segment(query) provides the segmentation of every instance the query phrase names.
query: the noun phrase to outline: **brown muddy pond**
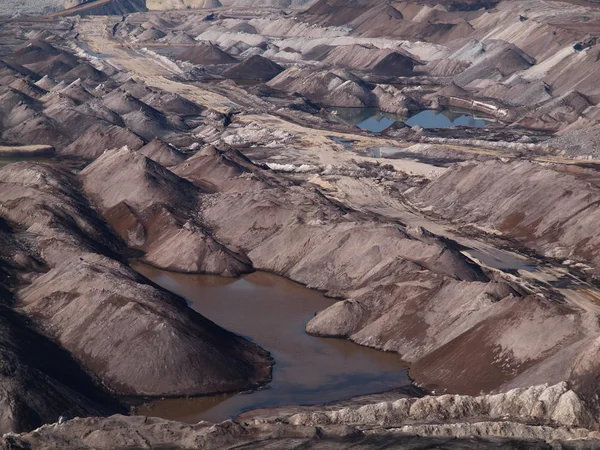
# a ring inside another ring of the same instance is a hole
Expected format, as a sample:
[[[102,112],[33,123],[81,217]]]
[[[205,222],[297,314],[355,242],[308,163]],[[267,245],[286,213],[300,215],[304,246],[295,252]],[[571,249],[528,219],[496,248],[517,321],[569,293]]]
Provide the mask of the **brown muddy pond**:
[[[185,298],[193,309],[225,328],[246,337],[269,351],[274,359],[273,380],[263,389],[249,393],[180,399],[154,400],[138,408],[136,413],[192,423],[202,420],[221,421],[251,409],[296,404],[312,404],[344,399],[354,396],[379,392],[411,384],[406,373],[407,365],[396,354],[380,352],[339,339],[316,338],[305,333],[305,325],[316,312],[332,305],[335,301],[284,278],[259,271],[236,279],[204,275],[190,275],[167,272],[135,262],[132,267],[160,286]]]

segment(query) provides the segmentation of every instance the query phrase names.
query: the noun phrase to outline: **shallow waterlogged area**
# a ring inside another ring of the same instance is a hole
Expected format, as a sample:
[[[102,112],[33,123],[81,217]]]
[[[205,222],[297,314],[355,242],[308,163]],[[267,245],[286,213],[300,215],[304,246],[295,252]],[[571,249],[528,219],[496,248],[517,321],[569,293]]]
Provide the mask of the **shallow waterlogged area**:
[[[407,364],[396,354],[380,352],[339,339],[316,338],[305,333],[305,325],[316,313],[336,302],[316,292],[278,276],[262,272],[257,272],[235,279],[204,275],[190,275],[165,272],[140,263],[135,263],[131,266],[157,284],[185,298],[195,310],[226,329],[247,337],[270,352],[275,361],[272,381],[263,389],[248,393],[180,399],[155,400],[137,409],[139,414],[193,423],[203,420],[222,421],[249,409],[296,404],[312,404],[344,399],[354,396],[379,392],[411,384],[406,373]]]
[[[484,127],[490,124],[491,121],[483,118],[477,117],[468,112],[450,109],[434,110],[429,109],[427,110],[415,111],[406,116],[397,115],[381,111],[376,108],[335,108],[330,111],[330,118],[338,122],[357,127],[364,130],[374,132],[382,132],[397,122],[403,122],[410,126],[420,126],[424,128],[446,128],[458,126],[477,127]]]
[[[537,265],[534,261],[524,258],[520,258],[506,251],[495,249],[489,249],[492,251],[485,252],[475,249],[469,249],[465,252],[470,256],[477,259],[481,263],[490,267],[503,271],[517,271],[522,270],[530,272],[533,272],[537,270]]]

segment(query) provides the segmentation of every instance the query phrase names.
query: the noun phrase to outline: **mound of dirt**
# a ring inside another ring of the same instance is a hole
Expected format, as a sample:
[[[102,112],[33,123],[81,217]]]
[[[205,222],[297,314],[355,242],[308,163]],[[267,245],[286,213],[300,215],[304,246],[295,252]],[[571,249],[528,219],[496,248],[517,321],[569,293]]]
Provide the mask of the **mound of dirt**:
[[[166,33],[161,30],[154,28],[149,28],[137,36],[138,41],[154,41],[165,37]]]
[[[21,78],[16,80],[9,84],[10,87],[14,89],[23,93],[32,98],[39,99],[48,92],[35,84],[26,79]]]
[[[113,207],[120,203],[125,202],[132,207],[142,210],[158,203],[165,204],[183,212],[194,208],[198,200],[198,195],[202,192],[189,182],[180,178],[170,171],[136,151],[125,147],[106,152],[81,172],[80,176],[84,184],[84,188],[98,206],[104,209]]]
[[[173,45],[183,44],[187,45],[196,43],[195,39],[192,36],[185,32],[177,32],[170,31],[163,39],[163,41]]]
[[[255,27],[250,24],[246,22],[241,22],[237,24],[230,28],[230,31],[239,33],[254,34],[258,34],[258,33]]]
[[[185,116],[197,116],[201,115],[204,109],[198,105],[176,94],[168,92],[159,92],[157,91],[143,97],[143,102],[160,112],[169,116],[175,115]]]
[[[441,89],[434,94],[447,97],[469,98],[470,92],[462,88],[452,81],[451,83]]]
[[[360,70],[384,76],[409,76],[413,75],[413,68],[419,63],[410,55],[401,51],[379,49],[370,45],[350,45],[346,46],[338,46],[332,49],[326,47],[321,50],[325,56],[322,60],[325,64],[337,67],[341,67]]]
[[[557,428],[541,425],[529,425],[506,420],[441,424],[439,419],[445,412],[448,416],[468,403],[462,397],[446,396],[447,407],[439,406],[435,399],[421,402],[414,408],[415,412],[424,410],[432,403],[428,410],[432,419],[427,422],[410,422],[405,425],[394,425],[394,432],[381,423],[394,423],[394,419],[408,415],[403,411],[412,410],[405,401],[366,404],[360,408],[346,408],[341,411],[315,411],[305,425],[301,423],[292,425],[288,423],[289,416],[278,417],[274,420],[227,421],[219,424],[184,424],[151,417],[117,415],[104,419],[88,418],[71,420],[60,426],[48,427],[23,435],[2,437],[0,443],[8,448],[50,450],[59,447],[63,450],[108,450],[149,447],[154,448],[176,448],[231,449],[235,448],[254,449],[294,449],[300,445],[303,450],[358,448],[362,450],[401,449],[437,449],[454,450],[513,449],[547,450],[551,445],[563,448],[593,448],[600,444],[596,434],[585,429]],[[368,433],[360,430],[367,417],[369,421]],[[345,421],[353,425],[337,425],[349,416],[355,419]],[[481,410],[479,396],[472,410]],[[93,444],[83,436],[94,435]],[[549,395],[538,401],[545,404],[547,398],[555,399]],[[459,406],[450,405],[454,400]],[[333,415],[331,422],[325,422]],[[194,445],[187,444],[193,439]]]
[[[203,9],[213,9],[222,7],[220,0],[146,0],[147,7],[151,10],[162,10],[200,8]]]
[[[77,79],[64,89],[60,90],[60,94],[65,95],[79,104],[86,103],[95,99],[96,97],[83,87],[80,79]]]
[[[12,127],[21,125],[24,121],[35,118],[33,117],[42,110],[43,106],[40,102],[24,93],[9,87],[4,92],[0,91],[0,123],[4,129],[8,129]]]
[[[182,162],[186,159],[186,155],[174,147],[157,138],[156,138],[138,150],[141,154],[163,166],[168,167],[176,165]]]
[[[14,63],[9,63],[1,59],[0,60],[0,85],[7,85],[16,79],[21,78],[26,78],[32,80],[39,80],[40,76],[34,72],[26,68]]]
[[[505,42],[491,42],[493,43],[484,45],[484,54],[463,72],[452,79],[460,86],[465,86],[477,79],[497,79],[509,76],[516,72],[528,69],[535,63],[535,60],[513,44],[509,44]]]
[[[34,84],[38,85],[37,86],[47,91],[49,91],[55,87],[58,83],[54,80],[49,77],[49,76],[46,75]]]
[[[70,83],[80,79],[91,85],[96,85],[105,81],[109,78],[105,73],[98,70],[86,62],[79,64],[71,70],[58,78]]]
[[[108,221],[129,245],[145,252],[144,260],[158,267],[179,272],[208,273],[226,276],[236,276],[251,270],[251,262],[243,256],[236,254],[215,240],[196,219],[200,196],[205,190],[176,175],[140,153],[123,148],[105,154],[81,172],[85,190],[93,197]],[[122,189],[126,182],[130,188]]]
[[[253,55],[244,61],[222,72],[222,75],[228,78],[237,79],[268,81],[275,77],[285,70],[278,64],[266,58],[259,55]]]
[[[340,26],[350,24],[361,17],[364,14],[381,5],[385,5],[385,10],[394,17],[398,19],[402,18],[401,12],[391,7],[385,2],[380,2],[376,0],[358,0],[349,3],[343,0],[319,0],[304,12],[300,16],[305,20],[325,26]]]
[[[600,125],[593,125],[581,129],[573,130],[551,139],[545,142],[544,146],[552,151],[565,156],[573,158],[588,159],[586,158],[600,159]]]
[[[188,308],[182,299],[147,285],[143,277],[116,261],[96,255],[86,255],[83,259],[62,264],[41,277],[21,293],[20,306],[91,371],[115,392],[121,395],[195,395],[235,390],[256,384],[268,378],[270,369],[266,353],[256,346],[224,330]],[[51,311],[46,307],[48,297],[55,297]],[[161,342],[160,346],[152,345],[152,341]]]
[[[419,71],[431,76],[435,76],[448,77],[456,75],[462,72],[472,64],[467,61],[448,59],[436,59],[428,62],[419,68]]]
[[[91,2],[76,9],[73,9],[72,14],[85,16],[90,15],[122,16],[130,13],[147,11],[146,4],[146,0],[111,0],[108,2]]]
[[[265,184],[259,181],[262,177],[260,171],[256,171],[254,165],[240,153],[233,150],[222,152],[209,145],[200,152],[172,169],[174,173],[190,181],[207,192],[239,191],[243,192],[249,189],[254,189]],[[248,177],[252,173],[256,174],[252,177]]]
[[[122,117],[127,127],[133,132],[147,141],[150,141],[156,137],[163,139],[168,139],[173,135],[174,129],[165,116],[161,113],[155,110],[151,111],[138,110],[123,115]]]
[[[124,115],[136,111],[145,111],[149,113],[158,113],[158,112],[145,103],[141,101],[136,97],[121,89],[116,89],[102,97],[101,101],[103,106],[120,115]]]
[[[124,92],[125,92],[138,99],[142,99],[142,98],[155,92],[155,90],[151,89],[146,85],[142,83],[137,82],[132,79],[121,85],[119,89]]]
[[[47,42],[42,40],[35,40],[29,42],[24,46],[9,56],[9,61],[21,65],[36,64],[42,61],[45,61],[61,54],[61,51]]]
[[[124,127],[114,126],[102,131],[90,130],[78,138],[65,148],[60,151],[61,155],[77,157],[86,160],[94,160],[107,150],[127,146],[135,151],[144,145],[144,141],[134,133]]]
[[[27,64],[27,68],[44,75],[48,75],[54,78],[64,74],[78,66],[80,62],[77,57],[70,53],[62,50],[59,50],[49,44],[47,44],[49,48],[43,47],[44,55],[34,55],[39,57],[32,63]],[[36,47],[38,45],[32,45]]]
[[[516,124],[535,129],[541,129],[551,131],[556,131],[578,120],[582,115],[585,110],[591,106],[590,102],[586,97],[575,91],[572,91],[548,101],[542,105],[533,112],[520,119]]]
[[[91,129],[105,129],[111,125],[106,123],[100,118],[88,115],[78,109],[78,103],[63,94],[57,93],[51,93],[46,97],[49,97],[45,104],[46,106],[44,113],[55,125],[57,130],[67,136],[70,143]]]
[[[68,144],[70,140],[68,136],[61,132],[56,125],[56,123],[46,116],[39,113],[9,129],[5,130],[2,136],[4,140],[10,143],[16,143],[26,145],[51,145],[57,149],[59,149]]]
[[[45,337],[32,330],[23,317],[3,305],[0,308],[0,357],[2,370],[0,374],[0,433],[30,431],[44,424],[56,422],[60,416],[74,417],[79,416],[103,416],[125,411],[117,402],[110,399],[109,395],[96,386],[92,380],[79,366],[68,353]]]
[[[350,107],[371,107],[377,105],[377,98],[372,91],[373,87],[350,72],[345,70],[317,71],[312,68],[291,67],[270,81],[267,86],[292,94],[297,91],[315,103],[327,106]]]
[[[40,15],[54,12],[63,9],[64,0],[41,0],[30,2],[25,2],[21,0],[4,0],[0,5],[0,16],[5,17],[9,17],[16,16],[20,14],[35,15]]]
[[[498,229],[504,234],[515,238],[538,251],[555,257],[580,258],[597,263],[600,259],[600,234],[593,225],[599,212],[595,205],[600,199],[596,188],[577,176],[527,161],[504,163],[497,161],[455,167],[445,173],[420,192],[415,198],[421,206],[434,208],[437,213],[449,219],[459,218],[492,229]]]
[[[207,65],[228,64],[236,62],[238,61],[230,55],[211,43],[203,43],[196,46],[188,48],[187,50],[177,56],[176,59],[189,62],[200,65]]]
[[[210,9],[220,8],[224,6],[223,5],[219,0],[203,0],[201,8]]]
[[[184,300],[147,283],[146,279],[113,257],[124,251],[123,244],[91,206],[79,188],[80,184],[71,173],[42,164],[16,163],[0,169],[0,205],[11,204],[11,209],[2,208],[8,219],[26,228],[30,258],[37,257],[44,273],[19,290],[15,304],[41,331],[72,354],[75,359],[114,393],[122,395],[194,395],[236,390],[255,386],[269,378],[270,362],[267,353],[255,345],[217,326],[188,307]],[[108,187],[111,191],[114,180],[99,168],[114,160],[108,155],[103,163],[92,163],[81,176],[85,187],[97,193]],[[138,191],[150,185],[154,194],[162,189],[155,185],[168,180],[168,171],[139,155],[138,160],[154,169],[147,173],[147,184],[137,187]],[[109,175],[121,177],[128,174],[121,163]]]
[[[53,78],[59,79],[66,74],[72,70],[77,66],[77,63],[73,64],[69,64],[60,59],[55,59],[48,63],[49,64],[36,65],[35,70],[45,74]]]
[[[161,30],[166,29],[170,29],[174,27],[173,23],[164,18],[159,15],[148,15],[148,20],[140,25],[141,27],[147,30],[148,29],[156,28]]]
[[[74,109],[81,114],[100,119],[101,123],[96,124],[101,128],[110,124],[119,126],[124,128],[125,124],[121,117],[121,116],[105,107],[96,99],[80,105]]]
[[[401,77],[413,75],[413,69],[416,64],[415,59],[410,56],[400,52],[392,52],[384,57],[374,65],[371,68],[374,73],[378,75],[389,76],[396,76]]]

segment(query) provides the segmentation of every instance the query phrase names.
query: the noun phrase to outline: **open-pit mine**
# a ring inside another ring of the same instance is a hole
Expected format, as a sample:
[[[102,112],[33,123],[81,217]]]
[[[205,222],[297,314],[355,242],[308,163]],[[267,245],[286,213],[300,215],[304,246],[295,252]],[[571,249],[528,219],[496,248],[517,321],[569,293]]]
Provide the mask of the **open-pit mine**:
[[[0,0],[0,450],[225,449],[468,449],[483,448],[583,449],[600,447],[600,2],[579,0]]]

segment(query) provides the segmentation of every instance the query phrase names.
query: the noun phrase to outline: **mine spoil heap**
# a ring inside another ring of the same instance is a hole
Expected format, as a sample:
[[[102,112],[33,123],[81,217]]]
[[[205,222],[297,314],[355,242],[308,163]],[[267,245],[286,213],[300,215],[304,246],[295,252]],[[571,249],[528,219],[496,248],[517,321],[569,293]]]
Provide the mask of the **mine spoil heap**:
[[[48,14],[43,17],[12,17],[0,22],[0,426],[2,449],[227,448],[593,448],[600,446],[598,384],[600,369],[598,187],[599,86],[597,82],[599,8],[592,2],[489,1],[269,0],[120,0],[58,3],[48,0],[35,5],[10,0],[0,14]],[[277,358],[246,337],[228,331],[189,307],[186,300],[145,278],[130,266],[131,258],[164,271],[235,278],[259,270],[279,275],[336,299],[306,320],[306,333],[319,338],[345,339],[374,350],[392,352],[408,363],[413,386],[317,405],[268,405],[223,422],[191,424],[135,415],[126,401],[254,392],[277,377]]]

